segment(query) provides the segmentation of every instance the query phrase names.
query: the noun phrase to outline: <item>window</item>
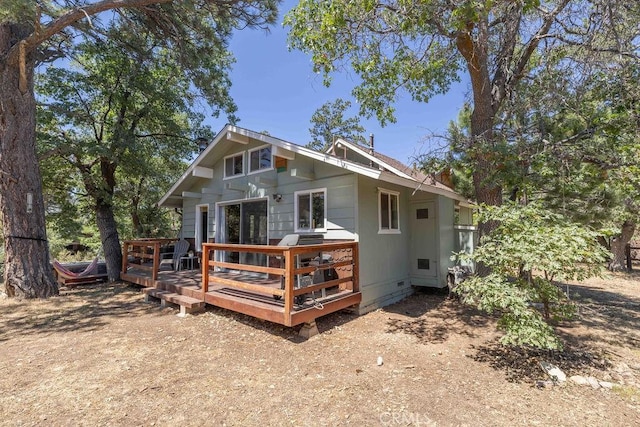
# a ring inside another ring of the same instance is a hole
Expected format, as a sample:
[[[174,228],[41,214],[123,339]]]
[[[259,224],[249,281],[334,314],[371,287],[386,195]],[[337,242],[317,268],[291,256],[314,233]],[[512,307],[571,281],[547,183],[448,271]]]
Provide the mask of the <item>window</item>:
[[[236,176],[240,176],[244,174],[244,164],[243,166],[244,155],[243,153],[239,153],[234,155],[226,157],[224,160],[225,164],[224,175],[225,178],[228,178]]]
[[[397,192],[381,189],[379,189],[378,203],[379,207],[378,209],[379,217],[379,233],[400,233],[399,220],[399,193]]]
[[[295,193],[295,231],[324,231],[326,228],[325,222],[326,218],[326,189],[317,189],[319,190],[300,191]]]
[[[268,170],[272,168],[272,162],[271,147],[272,146],[268,145],[249,151],[249,173],[253,173],[264,170]]]

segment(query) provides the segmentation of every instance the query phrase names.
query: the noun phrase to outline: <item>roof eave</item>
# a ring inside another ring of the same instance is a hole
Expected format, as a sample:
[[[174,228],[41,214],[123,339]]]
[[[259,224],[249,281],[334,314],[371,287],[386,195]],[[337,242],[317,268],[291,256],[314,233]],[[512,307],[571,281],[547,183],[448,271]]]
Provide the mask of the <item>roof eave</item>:
[[[468,203],[468,200],[463,196],[454,191],[434,186],[430,184],[420,183],[413,179],[406,179],[384,171],[379,178],[382,181],[406,187],[414,190],[414,192],[419,191],[423,191],[444,196],[457,201]]]
[[[343,159],[327,153],[320,152],[267,135],[231,125],[226,125],[214,138],[204,151],[200,154],[158,203],[158,206],[170,208],[178,207],[178,200],[182,200],[182,193],[178,191],[179,186],[192,175],[193,171],[199,164],[213,149],[230,132],[276,146],[288,151],[374,179],[392,183],[419,191],[424,191],[445,196],[465,203],[469,203],[467,199],[453,191],[422,183],[397,170],[379,159],[372,157],[376,162],[388,166],[388,172],[358,163]],[[339,138],[338,140],[353,147],[349,142]],[[367,152],[363,154],[370,156]]]
[[[412,177],[405,173],[390,165],[386,162],[368,153],[360,147],[352,143],[341,138],[336,139],[336,143],[344,144],[357,153],[369,160],[381,165],[388,170],[391,171],[397,175],[405,178],[412,179]]]

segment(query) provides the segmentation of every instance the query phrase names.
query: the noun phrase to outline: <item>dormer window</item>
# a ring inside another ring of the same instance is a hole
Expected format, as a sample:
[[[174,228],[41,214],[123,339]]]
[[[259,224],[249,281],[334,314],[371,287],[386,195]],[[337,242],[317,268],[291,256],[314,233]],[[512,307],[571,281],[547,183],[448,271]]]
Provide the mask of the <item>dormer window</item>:
[[[253,173],[261,171],[268,170],[272,169],[272,154],[271,145],[267,145],[249,151],[249,173]]]
[[[224,178],[229,178],[244,175],[244,153],[239,153],[231,156],[225,157],[224,162],[225,166],[224,173]]]

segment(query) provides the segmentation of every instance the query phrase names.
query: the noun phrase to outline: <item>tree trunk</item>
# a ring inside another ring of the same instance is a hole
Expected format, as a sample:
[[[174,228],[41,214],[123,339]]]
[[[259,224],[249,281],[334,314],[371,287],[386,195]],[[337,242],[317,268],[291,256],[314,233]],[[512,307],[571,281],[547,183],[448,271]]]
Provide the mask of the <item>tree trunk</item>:
[[[140,238],[142,237],[146,237],[144,228],[141,222],[140,217],[138,213],[137,207],[132,207],[131,216],[132,226],[136,237]]]
[[[112,206],[106,203],[96,204],[96,221],[100,234],[102,245],[104,251],[108,277],[109,281],[115,281],[119,280],[122,263],[122,253],[114,214]]]
[[[35,124],[35,101],[33,89],[33,76],[35,64],[33,55],[25,55],[23,64],[8,64],[4,61],[0,61],[0,207],[4,237],[5,260],[4,283],[7,295],[28,298],[46,298],[58,294],[58,288],[52,270],[46,232],[41,178],[36,151]],[[4,23],[0,27],[0,58],[4,57],[10,47],[30,33],[28,27]]]
[[[608,265],[608,269],[611,271],[621,271],[626,270],[626,261],[625,263],[626,254],[625,247],[630,242],[634,235],[636,226],[635,222],[628,220],[623,223],[621,230],[621,234],[613,238],[611,242],[611,248],[610,248],[612,257]]]
[[[488,62],[489,32],[487,19],[483,19],[476,24],[477,32],[475,37],[471,35],[472,26],[458,34],[456,42],[459,52],[465,59],[471,82],[473,98],[473,111],[471,117],[471,138],[469,150],[473,163],[473,180],[476,202],[491,205],[502,205],[502,188],[495,178],[495,170],[501,166],[495,163],[491,148],[494,144],[495,135],[493,130],[496,112],[498,108],[499,101],[494,98],[493,87],[490,77]],[[490,224],[479,224],[479,238],[494,228]]]
[[[107,269],[108,280],[112,282],[119,280],[122,263],[122,254],[112,202],[116,182],[115,173],[117,166],[106,157],[99,158],[100,176],[94,176],[91,169],[94,164],[92,161],[91,166],[80,164],[76,164],[81,175],[87,193],[94,201],[94,209],[96,216],[96,224],[99,231]]]

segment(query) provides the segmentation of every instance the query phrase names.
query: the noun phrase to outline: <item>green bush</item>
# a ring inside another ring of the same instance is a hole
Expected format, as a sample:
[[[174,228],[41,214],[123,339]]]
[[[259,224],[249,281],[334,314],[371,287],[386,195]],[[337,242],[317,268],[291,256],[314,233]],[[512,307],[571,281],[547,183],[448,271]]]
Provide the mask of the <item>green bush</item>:
[[[525,345],[546,349],[561,349],[561,344],[549,322],[571,318],[575,313],[575,307],[558,285],[556,281],[579,280],[601,274],[608,253],[598,242],[598,233],[580,224],[572,223],[561,215],[546,211],[535,204],[524,206],[511,203],[500,206],[481,206],[479,213],[479,222],[494,221],[498,226],[488,235],[483,237],[479,246],[472,255],[456,254],[462,258],[469,258],[488,267],[492,273],[484,277],[472,276],[455,289],[465,302],[474,305],[484,311],[501,315],[497,326],[505,333],[501,340],[504,345]]]

